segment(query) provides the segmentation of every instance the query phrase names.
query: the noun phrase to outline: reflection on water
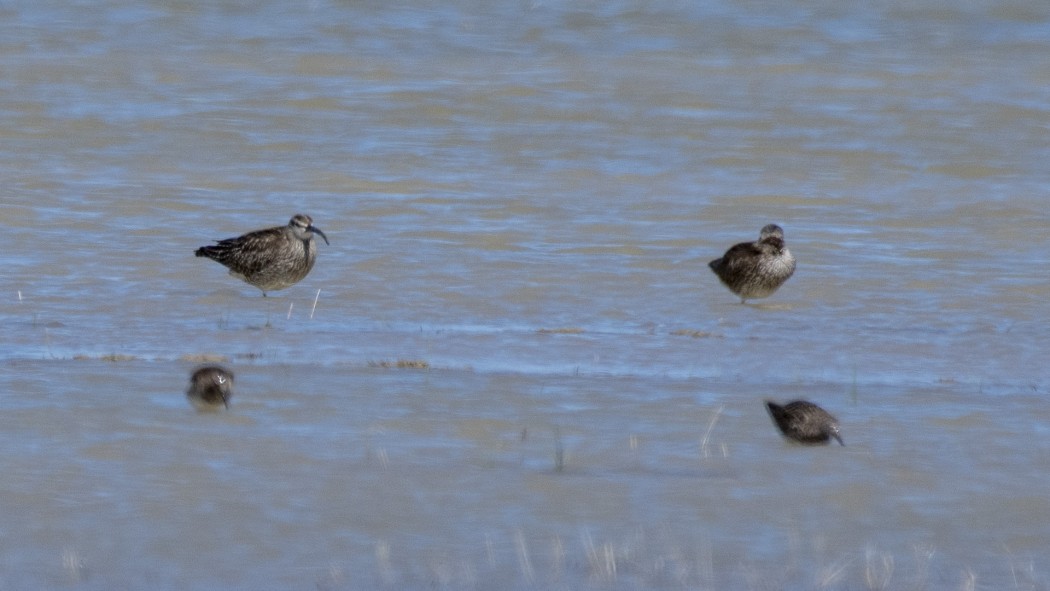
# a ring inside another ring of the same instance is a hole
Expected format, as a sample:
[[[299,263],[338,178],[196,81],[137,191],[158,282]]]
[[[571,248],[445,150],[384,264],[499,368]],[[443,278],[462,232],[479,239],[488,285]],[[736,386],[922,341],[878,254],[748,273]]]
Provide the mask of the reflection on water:
[[[697,3],[678,6],[454,3],[422,9],[315,2],[242,6],[37,4],[1,8],[10,29],[0,42],[0,163],[5,173],[5,337],[0,347],[6,464],[0,578],[11,588],[215,587],[448,588],[1047,588],[1045,497],[1044,359],[1047,111],[1050,8],[1010,2],[915,3],[886,7],[847,3]],[[191,253],[198,246],[251,229],[280,225],[297,211],[311,215],[332,241],[301,284],[266,298]],[[783,226],[799,264],[796,274],[769,300],[740,306],[706,264],[768,222]],[[812,398],[840,418],[847,447],[807,449],[783,443],[762,407],[762,399]],[[236,370],[239,390],[228,414],[197,415],[182,395],[191,367],[217,358]]]

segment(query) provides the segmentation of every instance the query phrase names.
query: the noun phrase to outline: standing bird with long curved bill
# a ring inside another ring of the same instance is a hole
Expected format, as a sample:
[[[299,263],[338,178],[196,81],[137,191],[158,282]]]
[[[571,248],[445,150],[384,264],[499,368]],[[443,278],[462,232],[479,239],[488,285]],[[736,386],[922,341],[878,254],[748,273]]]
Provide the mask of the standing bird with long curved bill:
[[[227,267],[230,274],[260,289],[265,297],[268,291],[280,290],[292,286],[307,276],[314,265],[317,255],[317,247],[313,234],[320,235],[328,245],[327,236],[312,224],[312,217],[302,214],[295,214],[286,225],[251,232],[241,236],[217,241],[214,245],[200,247],[195,252],[195,256],[209,258]]]
[[[710,262],[709,266],[727,288],[735,294],[741,297],[741,303],[745,303],[749,299],[765,298],[771,295],[789,279],[795,270],[796,260],[786,246],[782,228],[775,224],[768,224],[761,229],[759,241],[739,243],[733,246],[721,257]]]

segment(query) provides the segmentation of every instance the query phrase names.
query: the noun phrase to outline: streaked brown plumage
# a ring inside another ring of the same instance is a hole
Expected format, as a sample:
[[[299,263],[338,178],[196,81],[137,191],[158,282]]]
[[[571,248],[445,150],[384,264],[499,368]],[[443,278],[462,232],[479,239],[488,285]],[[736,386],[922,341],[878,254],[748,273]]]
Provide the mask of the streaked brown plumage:
[[[222,367],[213,365],[200,367],[191,375],[189,388],[186,393],[191,403],[199,410],[217,410],[228,407],[229,400],[232,396],[232,391],[234,378],[233,373]]]
[[[214,245],[200,247],[195,252],[196,257],[207,257],[227,267],[232,275],[262,290],[264,297],[268,291],[284,289],[302,280],[311,270],[316,260],[317,248],[313,234],[318,234],[328,243],[326,235],[313,225],[310,216],[296,213],[286,225],[250,232],[239,237],[221,240]]]
[[[796,263],[795,259],[786,246],[782,229],[773,223],[762,228],[758,241],[734,244],[721,258],[710,261],[709,266],[727,288],[740,297],[743,304],[748,299],[764,298],[772,295],[795,271]]]
[[[778,404],[771,401],[766,401],[767,408],[774,422],[785,437],[803,444],[819,444],[828,443],[831,438],[836,439],[840,444],[844,445],[837,420],[834,416],[815,404],[804,400],[796,400],[783,405]]]

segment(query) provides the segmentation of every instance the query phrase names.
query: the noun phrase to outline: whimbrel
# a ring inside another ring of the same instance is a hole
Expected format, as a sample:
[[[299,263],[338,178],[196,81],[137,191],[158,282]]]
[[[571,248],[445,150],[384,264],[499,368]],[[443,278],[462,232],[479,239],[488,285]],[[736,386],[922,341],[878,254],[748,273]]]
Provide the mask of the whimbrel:
[[[785,245],[783,229],[772,223],[762,228],[758,241],[739,243],[733,246],[720,258],[710,262],[709,266],[727,288],[735,294],[741,297],[741,303],[745,303],[747,299],[765,298],[771,295],[795,272],[796,260]]]
[[[302,280],[311,270],[316,260],[317,250],[313,234],[318,234],[329,244],[326,234],[312,225],[311,216],[296,213],[286,225],[256,231],[234,238],[219,240],[215,245],[199,247],[195,252],[196,257],[207,257],[227,267],[230,274],[260,289],[265,297],[266,292],[287,288]]]
[[[766,401],[767,408],[774,422],[785,437],[803,444],[819,444],[828,443],[831,437],[836,439],[841,445],[845,445],[840,435],[840,429],[836,418],[816,404],[802,400],[796,400],[781,406],[771,401]]]
[[[191,403],[199,410],[218,410],[222,408],[228,408],[228,402],[231,397],[234,378],[233,373],[219,366],[203,366],[194,371],[190,380],[190,386],[186,393]]]

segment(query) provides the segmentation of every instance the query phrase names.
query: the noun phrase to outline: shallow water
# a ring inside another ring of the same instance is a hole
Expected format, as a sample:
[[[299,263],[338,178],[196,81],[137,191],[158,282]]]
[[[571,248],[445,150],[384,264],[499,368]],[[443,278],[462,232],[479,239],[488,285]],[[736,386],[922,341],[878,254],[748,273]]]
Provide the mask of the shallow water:
[[[0,585],[6,588],[382,588],[1047,589],[1050,540],[1046,350],[1046,195],[1050,186],[1050,7],[1035,2],[923,0],[907,3],[737,1],[670,4],[454,3],[418,8],[326,2],[79,4],[48,2],[0,7],[9,31],[0,40],[0,164],[5,174],[2,312],[7,330],[0,346],[3,461]],[[191,252],[202,243],[285,222],[295,212],[309,213],[331,240],[302,284],[266,297]],[[774,297],[742,306],[705,264],[770,221],[782,225],[799,270]],[[816,400],[840,418],[847,447],[802,448],[782,442],[761,405],[764,398]],[[190,370],[204,359],[221,359],[238,374],[230,413],[197,414],[183,397]]]

